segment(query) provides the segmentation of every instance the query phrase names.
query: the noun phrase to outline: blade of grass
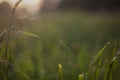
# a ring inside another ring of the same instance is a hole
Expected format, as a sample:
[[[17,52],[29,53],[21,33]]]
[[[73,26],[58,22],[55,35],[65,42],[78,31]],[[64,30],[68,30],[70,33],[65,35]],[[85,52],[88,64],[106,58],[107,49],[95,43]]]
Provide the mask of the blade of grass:
[[[71,47],[70,47],[63,41],[61,40],[57,41],[61,44],[71,52],[74,53],[74,52]]]
[[[90,63],[90,65],[94,64],[102,54],[110,44],[109,41],[97,54],[92,60]]]
[[[105,75],[104,80],[110,80],[111,76],[111,73],[114,62],[118,59],[120,55],[120,51],[118,52],[117,53],[113,58],[107,68],[107,71]]]
[[[102,64],[102,60],[100,58],[98,64],[95,74],[95,80],[99,80],[100,68]]]
[[[38,38],[39,38],[39,36],[33,33],[24,31],[21,31],[21,33],[27,36]]]
[[[58,64],[59,72],[59,80],[62,80],[62,65],[60,64]]]
[[[81,74],[77,77],[79,77],[78,80],[85,80],[85,75],[83,74]]]
[[[11,28],[13,24],[14,16],[14,14],[18,5],[20,4],[22,0],[18,0],[14,6],[12,10],[11,16],[11,20],[9,25],[8,28],[7,40],[6,43],[4,55],[4,59],[7,61],[8,59],[8,54],[9,56],[8,49],[11,36]],[[6,61],[4,64],[3,62],[2,71],[3,69],[2,74],[1,80],[5,80],[6,73],[7,71],[6,72],[8,65],[8,64]]]

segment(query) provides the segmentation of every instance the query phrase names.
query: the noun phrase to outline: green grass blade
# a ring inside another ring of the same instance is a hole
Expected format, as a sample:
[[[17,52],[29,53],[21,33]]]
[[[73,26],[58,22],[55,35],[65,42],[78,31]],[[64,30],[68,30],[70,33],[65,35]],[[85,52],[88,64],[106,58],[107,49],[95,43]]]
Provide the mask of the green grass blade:
[[[92,60],[90,64],[91,65],[95,63],[102,54],[110,44],[109,41],[97,54]]]
[[[23,77],[27,80],[31,80],[31,78],[21,71],[15,68],[14,65],[9,62],[8,65],[11,67],[13,71]]]
[[[24,31],[21,31],[22,33],[23,34],[30,37],[39,38],[39,36],[33,33]]]
[[[99,78],[100,72],[100,68],[102,64],[102,60],[100,59],[98,63],[98,64],[95,75],[95,80],[98,80]]]
[[[85,80],[85,75],[83,74],[81,74],[77,77],[79,77],[78,80]]]
[[[118,52],[117,53],[113,58],[111,61],[112,62],[108,65],[106,74],[105,75],[104,80],[110,80],[112,76],[111,73],[114,62],[120,57],[120,51]]]
[[[60,64],[58,64],[59,72],[59,80],[62,80],[62,65]]]

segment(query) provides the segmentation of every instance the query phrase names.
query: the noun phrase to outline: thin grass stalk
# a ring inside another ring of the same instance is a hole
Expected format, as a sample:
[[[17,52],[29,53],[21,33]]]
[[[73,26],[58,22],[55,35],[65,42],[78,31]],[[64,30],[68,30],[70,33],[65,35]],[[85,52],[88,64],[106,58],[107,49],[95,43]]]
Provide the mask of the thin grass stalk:
[[[109,65],[107,73],[104,79],[105,80],[109,80],[112,69],[112,68],[114,61],[112,61]]]
[[[58,64],[59,72],[59,80],[62,80],[62,65],[60,64]]]
[[[98,64],[95,74],[95,80],[99,80],[100,70],[100,68],[102,64],[102,60],[100,58]]]
[[[78,76],[78,80],[85,80],[85,75],[83,74],[81,74]]]
[[[108,46],[109,48],[110,42],[108,42],[99,52],[95,55],[90,63],[90,66],[94,64],[100,57],[104,52],[105,51]]]
[[[110,80],[111,75],[110,77],[112,69],[114,62],[118,59],[120,55],[120,51],[118,52],[117,53],[113,58],[111,62],[108,67],[108,71],[104,79],[105,80]]]
[[[14,15],[16,10],[18,6],[22,1],[23,0],[18,0],[14,6],[12,10],[10,23],[8,27],[8,31],[7,40],[6,44],[5,53],[4,57],[7,58],[7,55],[8,51],[7,53],[8,49],[9,43],[11,36],[11,28],[13,24],[14,20]]]
[[[5,49],[4,58],[5,62],[3,64],[2,75],[1,80],[5,80],[5,78],[7,71],[7,67],[8,63],[7,65],[8,56],[7,58],[8,54],[8,49],[11,36],[11,28],[13,24],[14,19],[14,15],[18,5],[20,4],[22,0],[18,0],[12,10],[11,16],[11,20],[9,26],[8,27],[8,31],[6,45]]]

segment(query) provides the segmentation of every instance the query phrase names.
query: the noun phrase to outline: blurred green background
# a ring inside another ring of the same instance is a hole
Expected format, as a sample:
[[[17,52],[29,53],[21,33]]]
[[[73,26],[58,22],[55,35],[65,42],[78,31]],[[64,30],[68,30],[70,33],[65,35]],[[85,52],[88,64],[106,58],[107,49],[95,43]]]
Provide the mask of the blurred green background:
[[[16,69],[9,72],[9,75],[15,75],[11,77],[10,76],[10,80],[24,80],[26,76],[22,74],[25,74],[31,78],[33,80],[57,80],[59,79],[58,70],[58,64],[62,64],[63,68],[63,76],[64,80],[76,80],[78,79],[78,75],[87,71],[89,66],[89,63],[93,57],[107,42],[111,43],[109,48],[105,51],[104,56],[104,60],[105,60],[112,57],[112,53],[115,45],[116,46],[117,44],[117,49],[119,49],[120,31],[120,16],[118,12],[106,12],[102,11],[96,12],[83,11],[79,10],[72,9],[68,10],[64,10],[46,11],[42,12],[35,20],[30,20],[26,19],[22,20],[15,20],[14,22],[14,26],[16,26],[18,30],[31,32],[36,34],[40,36],[38,37],[40,38],[28,37],[24,35],[18,35],[11,41],[10,46],[11,60],[13,64]],[[9,23],[9,18],[0,15],[0,24],[1,32],[6,29]],[[120,74],[119,69],[120,66],[119,61],[114,68],[113,72],[113,76],[114,80],[118,80],[120,79],[119,74]]]

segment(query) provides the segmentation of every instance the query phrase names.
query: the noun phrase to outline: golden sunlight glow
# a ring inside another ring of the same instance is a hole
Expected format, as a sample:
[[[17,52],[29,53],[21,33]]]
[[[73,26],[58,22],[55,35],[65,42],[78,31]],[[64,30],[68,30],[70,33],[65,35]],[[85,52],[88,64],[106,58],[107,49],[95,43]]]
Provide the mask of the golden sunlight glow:
[[[22,0],[21,5],[24,6],[31,6],[32,7],[37,5],[43,0]],[[14,4],[19,0],[8,0],[13,4]]]
[[[37,14],[42,7],[43,5],[43,1],[45,0],[22,0],[22,1],[19,5],[17,9],[16,13],[19,18],[24,18],[32,16]],[[18,3],[18,0],[0,0],[0,2],[6,1],[7,2],[11,5],[12,8],[14,6],[17,1]]]
[[[34,16],[35,17],[41,9],[41,8],[46,9],[51,9],[49,10],[54,9],[58,6],[59,6],[59,3],[63,0],[22,0],[22,1],[18,6],[16,10],[16,14],[17,18],[21,18],[22,19],[27,18],[31,18],[32,16],[32,20]],[[3,2],[8,2],[6,3],[10,4],[11,8],[13,8],[16,3],[17,2],[20,0],[0,0],[0,4]]]
[[[36,15],[36,14],[41,8],[43,4],[43,0],[23,0],[20,4],[18,8],[17,14],[20,19],[20,17],[23,18],[31,16]],[[13,5],[19,0],[9,0],[12,5]],[[23,10],[24,7],[25,10]]]

